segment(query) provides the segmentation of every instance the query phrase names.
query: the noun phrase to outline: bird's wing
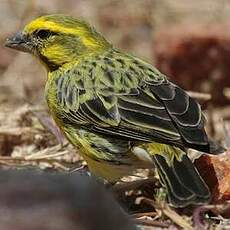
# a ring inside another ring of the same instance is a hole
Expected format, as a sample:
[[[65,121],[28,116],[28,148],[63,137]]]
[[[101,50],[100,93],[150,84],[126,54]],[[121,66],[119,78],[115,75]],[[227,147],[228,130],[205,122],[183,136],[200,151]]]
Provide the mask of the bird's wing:
[[[59,78],[58,83],[58,98],[65,112],[64,119],[74,125],[81,125],[95,132],[106,134],[119,138],[126,138],[130,140],[149,141],[155,140],[164,143],[168,143],[181,146],[184,141],[190,145],[207,145],[206,136],[203,127],[203,117],[199,105],[180,88],[168,81],[166,77],[150,65],[138,59],[133,59],[127,56],[121,57],[115,59],[105,58],[97,62],[88,63],[79,65],[68,74],[75,76],[65,80],[65,76]]]
[[[177,129],[181,136],[183,140],[187,145],[188,147],[193,146],[201,146],[201,151],[203,146],[203,150],[207,150],[206,148],[209,144],[207,136],[205,132],[204,127],[205,120],[203,115],[199,104],[192,98],[182,89],[165,78],[163,81],[159,82],[154,79],[154,69],[144,81],[147,84],[151,91],[156,97],[164,106]],[[157,74],[161,75],[160,73]]]

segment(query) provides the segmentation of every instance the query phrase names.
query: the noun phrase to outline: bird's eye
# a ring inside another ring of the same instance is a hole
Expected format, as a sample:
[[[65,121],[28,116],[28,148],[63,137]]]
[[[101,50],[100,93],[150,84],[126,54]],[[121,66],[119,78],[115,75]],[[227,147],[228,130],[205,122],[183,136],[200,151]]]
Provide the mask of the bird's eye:
[[[35,33],[37,37],[41,39],[45,39],[49,37],[51,34],[48,30],[42,30],[44,29],[36,31],[36,33]]]

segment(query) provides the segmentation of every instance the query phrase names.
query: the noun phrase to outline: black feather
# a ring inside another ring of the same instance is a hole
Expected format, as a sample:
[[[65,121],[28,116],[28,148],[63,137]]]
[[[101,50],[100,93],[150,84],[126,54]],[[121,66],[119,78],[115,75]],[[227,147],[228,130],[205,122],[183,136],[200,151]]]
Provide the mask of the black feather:
[[[208,202],[210,198],[210,194],[209,190],[207,186],[202,179],[190,160],[186,155],[183,155],[181,161],[177,160],[175,156],[171,166],[168,164],[165,158],[162,155],[154,154],[153,159],[162,181],[168,192],[168,198],[170,202],[176,207],[183,207],[190,204],[204,203]]]

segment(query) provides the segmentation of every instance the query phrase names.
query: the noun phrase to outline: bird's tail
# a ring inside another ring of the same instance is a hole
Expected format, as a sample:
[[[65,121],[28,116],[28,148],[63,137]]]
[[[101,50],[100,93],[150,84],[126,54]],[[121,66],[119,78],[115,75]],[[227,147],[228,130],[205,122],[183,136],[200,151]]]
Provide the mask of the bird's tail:
[[[208,188],[191,161],[183,151],[177,148],[170,146],[166,146],[166,148],[160,148],[166,151],[159,154],[151,154],[153,158],[155,164],[160,177],[161,181],[167,190],[169,202],[176,207],[182,207],[186,206],[190,204],[196,204],[207,203],[210,198],[210,193]]]

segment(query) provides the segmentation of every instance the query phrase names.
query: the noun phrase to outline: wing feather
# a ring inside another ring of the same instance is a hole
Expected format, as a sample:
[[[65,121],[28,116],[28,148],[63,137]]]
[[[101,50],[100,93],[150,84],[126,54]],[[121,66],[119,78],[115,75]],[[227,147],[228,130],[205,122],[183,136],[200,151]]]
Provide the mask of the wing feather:
[[[199,104],[187,94],[179,87],[172,83],[168,81],[166,85],[166,83],[156,86],[151,85],[151,90],[158,99],[164,104],[167,111],[172,120],[175,124],[179,133],[180,133],[183,140],[188,147],[194,147],[204,151],[208,151],[209,145],[207,136],[204,129],[204,118]],[[166,91],[172,91],[171,93],[165,94]],[[174,95],[174,97],[171,96]]]
[[[204,130],[204,121],[199,104],[191,98],[179,87],[167,80],[165,76],[148,64],[140,60],[126,55],[120,54],[119,58],[113,58],[113,65],[103,65],[102,58],[97,62],[93,61],[96,73],[94,73],[92,68],[85,67],[83,72],[78,72],[75,82],[73,77],[69,80],[59,80],[57,83],[57,97],[65,112],[65,119],[69,119],[72,125],[84,125],[95,132],[106,134],[114,137],[140,141],[151,141],[153,140],[174,145],[181,146],[186,143],[187,146],[198,145],[206,146],[208,143],[206,134]],[[123,65],[127,60],[129,60],[127,66]],[[82,73],[82,79],[78,76]],[[76,68],[82,69],[80,65]]]

